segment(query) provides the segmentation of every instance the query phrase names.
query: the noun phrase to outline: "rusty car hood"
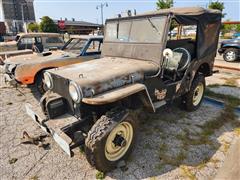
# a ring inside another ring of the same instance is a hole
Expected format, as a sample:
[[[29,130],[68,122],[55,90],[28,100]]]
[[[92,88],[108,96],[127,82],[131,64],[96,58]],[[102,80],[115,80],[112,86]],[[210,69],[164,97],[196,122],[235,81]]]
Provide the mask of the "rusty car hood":
[[[105,57],[100,59],[72,65],[50,70],[50,72],[56,75],[75,82],[79,84],[82,90],[84,97],[87,97],[98,94],[102,92],[122,86],[128,84],[141,81],[147,76],[151,76],[156,74],[159,70],[159,66],[153,62],[133,59],[125,58]]]
[[[44,61],[48,61],[62,59],[68,58],[75,57],[79,56],[79,54],[70,53],[59,50],[57,51],[46,52],[45,51],[45,56],[44,53],[36,53],[25,55],[21,55],[9,58],[4,62],[7,64],[34,64],[40,63]],[[49,53],[48,56],[46,53]]]

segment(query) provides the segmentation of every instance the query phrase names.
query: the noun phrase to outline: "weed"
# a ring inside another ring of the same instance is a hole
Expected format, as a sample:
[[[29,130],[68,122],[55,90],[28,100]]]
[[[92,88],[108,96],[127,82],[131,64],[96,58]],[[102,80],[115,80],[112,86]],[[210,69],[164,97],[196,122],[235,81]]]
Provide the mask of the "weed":
[[[192,173],[190,169],[186,166],[182,166],[184,165],[180,166],[181,172],[182,170],[182,174],[186,177],[187,177],[191,180],[195,180],[196,178],[195,174]]]
[[[31,180],[38,180],[39,179],[37,175],[34,175],[34,176],[29,179]]]
[[[103,172],[99,171],[97,171],[96,175],[96,179],[103,180],[105,178],[105,174]]]
[[[206,89],[205,94],[205,95],[219,99],[225,101],[223,102],[227,102],[228,105],[232,107],[236,107],[236,106],[240,105],[240,99],[234,96],[230,95],[226,95],[218,93],[216,93],[210,90],[211,89]]]
[[[240,127],[236,128],[235,127],[234,131],[237,136],[240,136]]]
[[[144,149],[152,149],[152,146],[148,143],[147,142],[144,146]]]
[[[224,78],[221,78],[225,80],[225,85],[231,86],[232,87],[236,87],[238,85],[237,81],[239,78],[238,77],[226,78],[222,77]]]
[[[9,164],[14,164],[18,159],[17,158],[13,158],[9,160]]]

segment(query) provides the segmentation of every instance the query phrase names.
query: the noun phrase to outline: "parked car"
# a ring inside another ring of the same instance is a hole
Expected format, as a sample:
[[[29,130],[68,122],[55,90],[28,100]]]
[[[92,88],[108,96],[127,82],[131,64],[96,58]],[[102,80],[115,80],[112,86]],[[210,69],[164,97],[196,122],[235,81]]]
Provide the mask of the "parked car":
[[[100,58],[101,52],[101,48],[103,37],[101,36],[72,36],[68,42],[64,46],[61,50],[53,51],[49,51],[41,53],[37,53],[26,55],[22,55],[9,58],[5,61],[4,70],[5,68],[5,80],[11,84],[16,84],[16,83],[28,85],[35,84],[39,92],[42,94],[44,93],[46,89],[42,81],[43,76],[43,72],[47,69],[55,68],[68,65],[82,62],[94,59]]]
[[[131,113],[140,108],[145,108],[152,112],[177,98],[181,98],[183,105],[187,111],[197,110],[201,104],[205,89],[205,77],[213,75],[213,66],[217,48],[219,32],[221,25],[221,12],[216,10],[209,10],[198,7],[189,8],[174,8],[128,17],[109,19],[105,23],[104,44],[102,53],[103,57],[98,60],[94,60],[75,65],[49,70],[44,73],[44,81],[49,89],[41,100],[41,107],[36,107],[26,104],[27,114],[47,132],[51,134],[55,140],[67,154],[72,155],[72,148],[81,146],[85,146],[85,152],[88,162],[99,170],[105,172],[114,169],[119,162],[127,158],[133,148],[136,141],[138,126],[138,119]],[[198,30],[195,38],[168,40],[170,23],[174,20],[183,26],[188,25],[198,25]]]
[[[233,39],[236,38],[240,38],[240,32],[235,33],[233,35]]]
[[[0,37],[0,42],[4,42],[4,38],[1,34]]]
[[[218,52],[221,56],[223,53],[223,59],[228,62],[232,62],[238,60],[240,60],[240,37],[237,38],[221,42],[220,49],[219,47]]]

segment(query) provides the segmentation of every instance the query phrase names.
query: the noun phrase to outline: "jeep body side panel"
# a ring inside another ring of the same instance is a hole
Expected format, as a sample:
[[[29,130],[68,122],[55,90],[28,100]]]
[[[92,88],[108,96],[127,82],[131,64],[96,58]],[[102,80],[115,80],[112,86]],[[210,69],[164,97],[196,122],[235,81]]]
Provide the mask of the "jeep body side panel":
[[[144,91],[146,96],[147,96],[149,106],[151,107],[154,112],[155,110],[153,104],[145,85],[144,84],[136,83],[137,84],[133,84],[122,87],[102,94],[100,94],[92,98],[83,98],[82,102],[92,105],[99,105],[108,104],[114,102],[115,102],[124,98],[130,96],[139,92]]]

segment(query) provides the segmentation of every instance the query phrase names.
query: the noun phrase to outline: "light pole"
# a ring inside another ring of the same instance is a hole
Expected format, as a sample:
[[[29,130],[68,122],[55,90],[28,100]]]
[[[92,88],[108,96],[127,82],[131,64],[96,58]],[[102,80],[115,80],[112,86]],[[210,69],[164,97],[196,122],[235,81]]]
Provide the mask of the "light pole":
[[[26,3],[22,3],[21,5],[20,3],[21,6],[22,18],[23,26],[26,34],[27,30],[26,23],[25,24],[24,10],[24,5],[26,5]]]
[[[101,3],[101,4],[96,6],[97,11],[100,7],[101,9],[101,15],[102,25],[102,27],[104,23],[103,22],[103,10],[104,6],[108,7],[108,3]]]

